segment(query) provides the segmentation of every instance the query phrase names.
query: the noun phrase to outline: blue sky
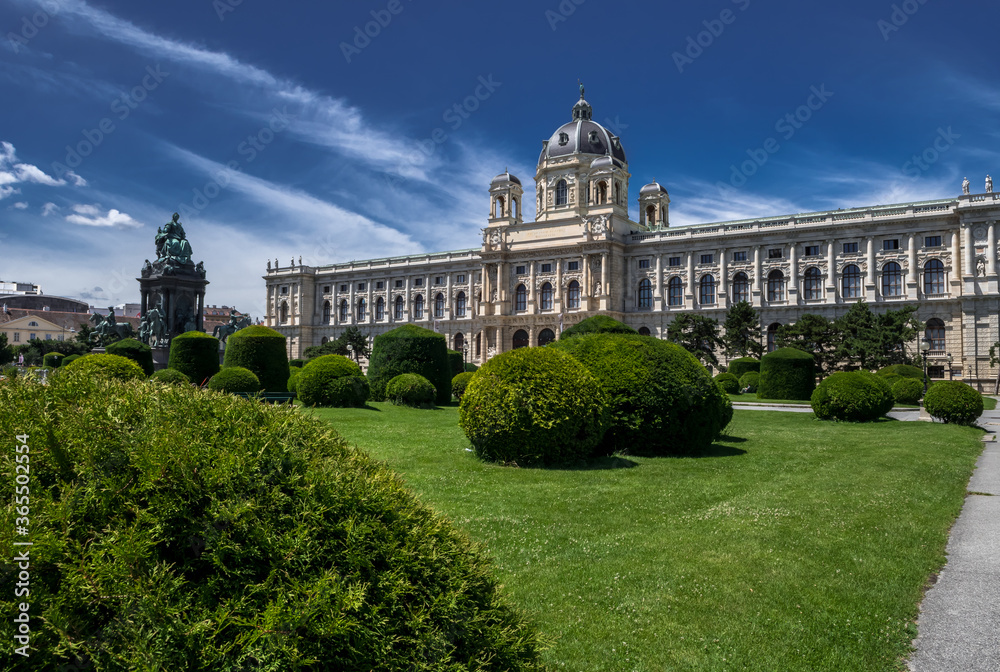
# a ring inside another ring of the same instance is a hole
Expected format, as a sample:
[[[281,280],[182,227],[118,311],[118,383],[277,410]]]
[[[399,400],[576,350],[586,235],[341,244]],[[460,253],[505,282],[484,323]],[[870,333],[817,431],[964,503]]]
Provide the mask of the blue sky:
[[[653,178],[670,189],[672,225],[956,196],[966,174],[980,193],[986,173],[1000,174],[1000,88],[995,47],[996,3],[930,0],[813,2],[730,0],[674,3],[532,0],[484,3],[395,0],[360,2],[265,3],[258,0],[174,0],[168,4],[115,0],[0,0],[0,279],[38,282],[48,294],[82,297],[98,305],[137,300],[139,267],[154,253],[154,231],[179,209],[197,260],[204,260],[210,282],[206,302],[262,313],[265,260],[299,258],[314,264],[478,246],[488,210],[489,179],[507,167],[524,181],[532,204],[534,168],[542,141],[569,118],[582,78],[596,119],[620,135],[631,165],[631,200]]]

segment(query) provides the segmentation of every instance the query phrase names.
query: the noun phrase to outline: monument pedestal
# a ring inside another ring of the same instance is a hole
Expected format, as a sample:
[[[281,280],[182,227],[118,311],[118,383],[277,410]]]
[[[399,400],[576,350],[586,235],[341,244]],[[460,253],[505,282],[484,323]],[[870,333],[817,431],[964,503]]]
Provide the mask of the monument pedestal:
[[[169,348],[162,348],[158,347],[156,348],[152,348],[152,354],[154,366],[154,370],[160,370],[168,367],[169,353]]]

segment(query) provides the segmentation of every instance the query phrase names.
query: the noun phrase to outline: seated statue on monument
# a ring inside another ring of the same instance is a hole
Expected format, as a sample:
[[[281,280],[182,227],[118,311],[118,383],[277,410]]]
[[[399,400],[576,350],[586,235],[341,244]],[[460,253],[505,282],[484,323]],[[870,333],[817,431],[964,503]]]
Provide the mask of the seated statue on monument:
[[[157,257],[157,262],[165,262],[165,267],[175,271],[178,266],[191,266],[192,249],[187,239],[182,225],[179,221],[179,214],[174,212],[172,220],[158,230],[155,238]]]

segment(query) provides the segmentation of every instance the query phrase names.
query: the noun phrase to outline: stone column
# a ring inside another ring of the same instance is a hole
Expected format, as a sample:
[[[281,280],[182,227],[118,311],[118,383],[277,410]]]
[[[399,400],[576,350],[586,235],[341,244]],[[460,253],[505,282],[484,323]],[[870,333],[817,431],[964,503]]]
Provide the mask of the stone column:
[[[908,246],[907,251],[908,255],[907,294],[908,299],[913,300],[918,299],[919,295],[918,287],[919,271],[917,264],[917,238],[916,234],[910,233],[907,240]]]
[[[717,299],[717,304],[719,308],[727,308],[729,303],[728,298],[728,283],[727,250],[723,248],[718,251],[720,268],[720,275]]]
[[[986,254],[986,272],[987,276],[991,276],[996,275],[996,222],[991,220],[988,224],[987,251]]]
[[[528,308],[528,314],[536,314],[536,261],[532,260],[529,266]]]
[[[797,294],[798,290],[798,263],[797,246],[794,242],[789,244],[790,275],[789,286],[790,294]]]
[[[663,309],[663,296],[662,289],[663,279],[662,256],[663,255],[657,254],[655,260],[656,260],[655,273],[655,281],[653,294],[654,310],[659,311]]]
[[[347,324],[357,324],[356,285],[353,279],[349,285],[349,298],[348,302],[349,306]]]
[[[563,283],[562,268],[565,261],[559,258],[556,262],[556,286],[554,289],[554,308],[556,312],[561,312],[562,304],[561,305],[562,297],[562,287]]]
[[[584,310],[589,310],[590,306],[589,302],[591,294],[591,287],[590,254],[584,254],[582,258],[583,268],[583,285],[581,288],[581,305]]]
[[[836,240],[829,240],[827,243],[827,267],[826,298],[827,302],[836,302],[837,296],[837,283],[836,260],[835,252]]]
[[[688,259],[687,268],[687,295],[685,299],[685,308],[695,308],[695,303],[694,298],[696,295],[694,257],[694,253],[690,251],[687,255]]]
[[[877,295],[877,281],[876,283],[877,272],[875,260],[875,242],[873,237],[866,237],[866,251],[868,270],[866,280],[866,289],[865,294],[869,302],[875,302]]]
[[[952,289],[951,293],[954,298],[961,295],[962,262],[961,251],[961,230],[956,230],[951,233],[952,239],[952,267],[950,275],[950,279],[952,284]]]
[[[609,295],[608,287],[609,271],[608,273],[609,259],[609,254],[606,252],[602,254],[601,280],[602,290],[602,297]]]
[[[964,261],[962,271],[964,276],[974,276],[975,270],[974,246],[971,226],[965,226],[963,233],[963,237],[964,253],[963,257]]]
[[[761,250],[760,245],[754,247],[753,268],[753,274],[751,291],[753,304],[756,307],[761,307],[762,301],[762,292],[761,277],[762,273]]]
[[[199,331],[204,331],[204,291],[197,293],[196,329]]]
[[[404,282],[405,295],[403,317],[403,322],[409,322],[411,311],[412,292],[411,291],[411,278],[407,277]]]

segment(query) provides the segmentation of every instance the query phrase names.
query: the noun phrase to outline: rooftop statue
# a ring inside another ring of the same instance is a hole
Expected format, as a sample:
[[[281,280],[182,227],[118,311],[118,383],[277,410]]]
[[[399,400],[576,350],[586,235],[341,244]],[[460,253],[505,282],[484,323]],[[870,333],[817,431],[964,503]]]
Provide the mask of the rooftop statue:
[[[990,175],[986,175],[986,193],[993,193],[993,181]]]
[[[970,194],[970,182],[966,176],[963,181],[962,186],[963,194],[966,195]]]

